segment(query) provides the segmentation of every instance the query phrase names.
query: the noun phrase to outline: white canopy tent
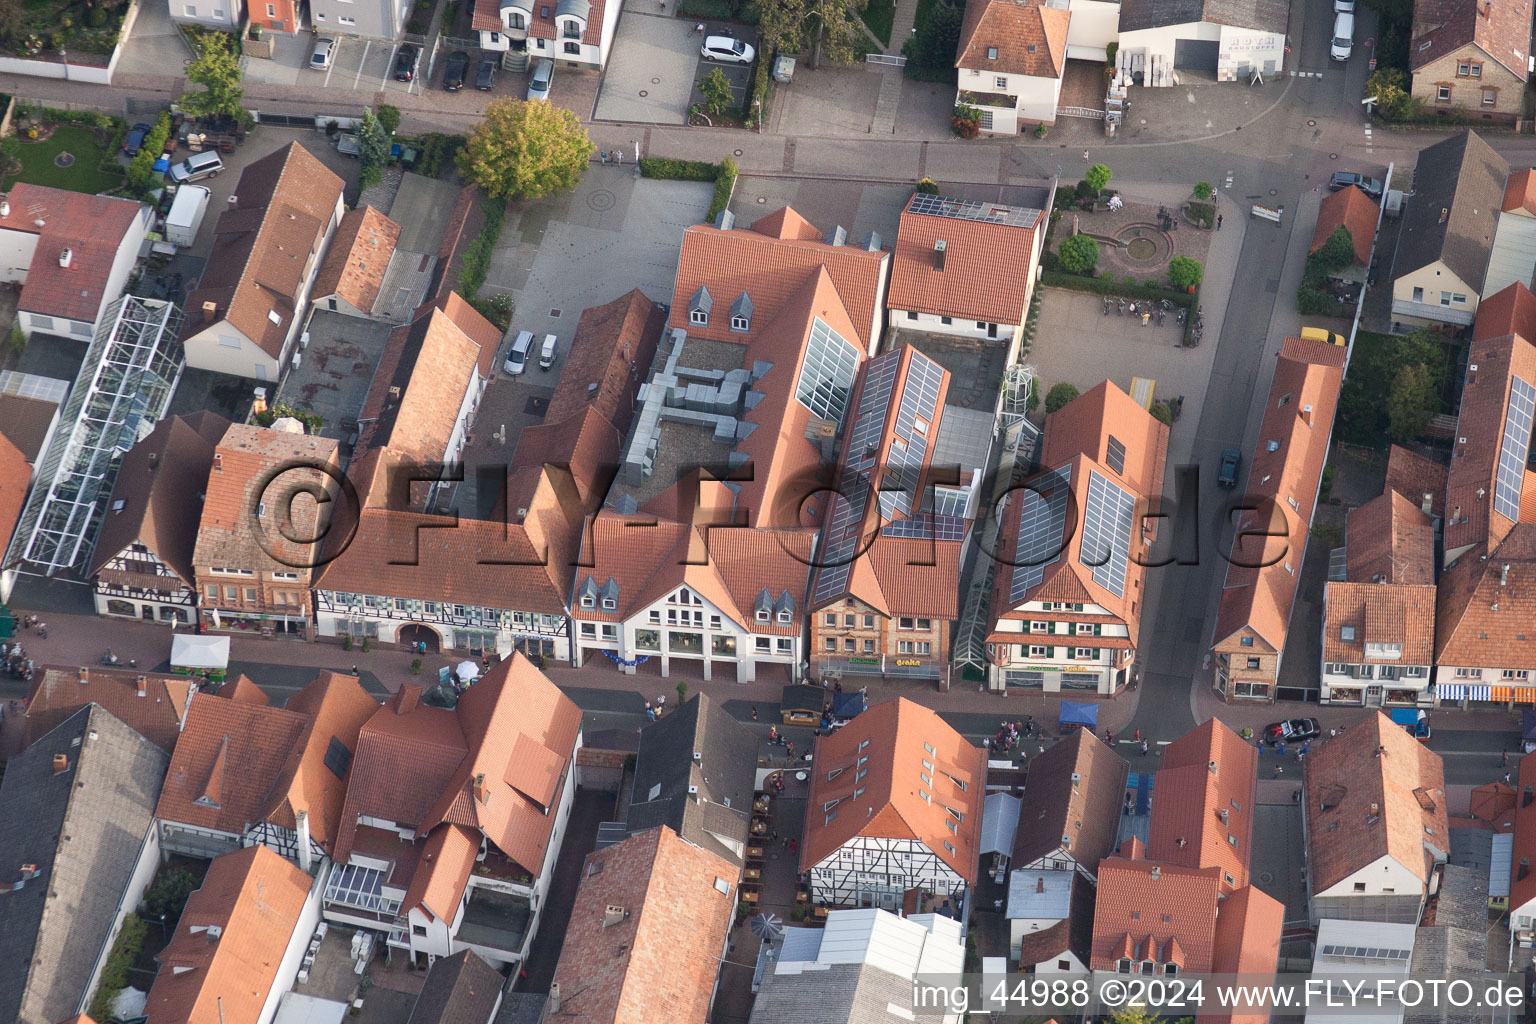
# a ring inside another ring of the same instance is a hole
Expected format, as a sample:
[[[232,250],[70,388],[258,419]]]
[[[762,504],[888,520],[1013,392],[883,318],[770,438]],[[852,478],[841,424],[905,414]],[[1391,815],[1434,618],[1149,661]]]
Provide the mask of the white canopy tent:
[[[221,672],[228,667],[231,638],[224,636],[187,635],[174,635],[170,663],[173,670],[187,670],[195,672]]]

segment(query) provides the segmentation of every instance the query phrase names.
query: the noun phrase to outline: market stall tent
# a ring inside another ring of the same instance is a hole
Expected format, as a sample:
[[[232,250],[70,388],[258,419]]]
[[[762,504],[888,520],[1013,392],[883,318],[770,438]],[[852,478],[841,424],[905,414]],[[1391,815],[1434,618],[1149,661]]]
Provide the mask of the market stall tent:
[[[229,662],[230,638],[226,636],[176,635],[173,639],[170,663],[172,671],[181,674],[205,674],[214,679],[222,679]]]

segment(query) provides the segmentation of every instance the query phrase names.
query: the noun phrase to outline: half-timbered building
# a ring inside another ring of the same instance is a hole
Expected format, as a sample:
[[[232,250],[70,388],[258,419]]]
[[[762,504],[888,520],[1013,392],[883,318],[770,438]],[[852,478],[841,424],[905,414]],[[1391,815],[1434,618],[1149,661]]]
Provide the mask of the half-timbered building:
[[[832,734],[817,740],[799,868],[810,875],[812,900],[821,905],[900,908],[903,893],[915,888],[959,900],[976,880],[986,756],[929,709],[899,698],[875,705]]]

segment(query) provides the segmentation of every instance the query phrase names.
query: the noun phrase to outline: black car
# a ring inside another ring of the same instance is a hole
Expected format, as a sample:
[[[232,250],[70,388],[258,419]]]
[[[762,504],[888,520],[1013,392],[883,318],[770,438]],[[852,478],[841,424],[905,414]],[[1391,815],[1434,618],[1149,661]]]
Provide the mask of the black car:
[[[445,90],[450,91],[457,91],[463,88],[470,59],[466,51],[454,51],[447,59],[443,83]]]
[[[399,50],[396,57],[393,76],[397,81],[406,82],[413,81],[420,51],[415,45],[405,44]]]
[[[1270,724],[1264,730],[1264,740],[1272,744],[1304,742],[1318,737],[1321,732],[1318,720],[1311,718],[1282,721]]]
[[[497,69],[497,60],[490,58],[485,58],[478,64],[476,79],[476,88],[481,91],[487,91],[493,88]]]
[[[146,123],[135,123],[125,137],[123,152],[130,157],[137,155],[141,148],[146,137],[152,130],[152,126]]]
[[[1373,178],[1354,172],[1334,172],[1331,176],[1329,182],[1330,191],[1338,191],[1350,187],[1358,187],[1374,200],[1380,200],[1383,193],[1383,184],[1381,180]]]

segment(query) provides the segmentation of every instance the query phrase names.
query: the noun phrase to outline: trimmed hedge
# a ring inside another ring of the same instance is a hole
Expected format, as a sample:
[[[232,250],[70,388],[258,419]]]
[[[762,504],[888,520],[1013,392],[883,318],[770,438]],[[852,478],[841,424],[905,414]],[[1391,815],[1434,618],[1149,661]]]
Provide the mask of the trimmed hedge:
[[[720,166],[709,162],[666,158],[648,158],[641,159],[641,174],[645,177],[661,179],[693,181],[716,181],[720,171]]]
[[[481,231],[465,250],[462,260],[457,291],[468,300],[474,300],[485,282],[490,260],[501,231],[505,210],[505,200],[486,199],[481,202],[484,219]]]
[[[1065,288],[1103,295],[1121,296],[1131,299],[1165,299],[1188,308],[1194,305],[1195,297],[1183,292],[1126,283],[1111,277],[1090,278],[1058,271],[1044,270],[1041,280],[1045,285]]]
[[[714,195],[706,216],[706,222],[713,222],[722,210],[726,209],[731,199],[738,174],[738,169],[734,160],[728,156],[721,161],[715,183]]]
[[[136,914],[129,914],[125,918],[102,970],[99,981],[88,1012],[93,1019],[104,1021],[109,1019],[112,1014],[111,1007],[117,996],[130,982],[130,972],[147,935],[147,923]]]

